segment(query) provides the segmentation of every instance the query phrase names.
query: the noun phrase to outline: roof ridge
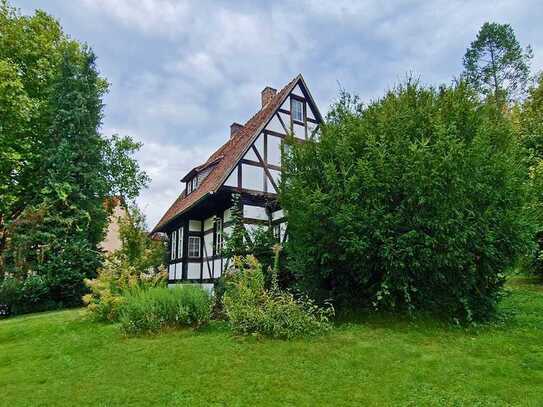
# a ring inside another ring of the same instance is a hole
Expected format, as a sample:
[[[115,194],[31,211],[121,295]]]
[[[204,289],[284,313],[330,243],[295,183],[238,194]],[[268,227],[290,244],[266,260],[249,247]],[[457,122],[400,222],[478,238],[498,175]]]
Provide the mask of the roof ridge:
[[[272,114],[279,108],[283,100],[290,92],[296,83],[303,78],[301,72],[278,91],[270,101],[263,106],[247,120],[241,129],[214,152],[210,156],[206,162],[198,167],[203,167],[211,161],[217,161],[217,164],[213,167],[211,171],[202,181],[198,188],[189,194],[185,194],[185,188],[153,229],[152,233],[160,231],[166,224],[178,216],[192,207],[208,194],[216,192],[222,185],[231,172],[236,163],[238,162],[249,147],[252,139],[258,136],[260,132],[266,125],[271,118]],[[218,158],[222,153],[222,158]]]

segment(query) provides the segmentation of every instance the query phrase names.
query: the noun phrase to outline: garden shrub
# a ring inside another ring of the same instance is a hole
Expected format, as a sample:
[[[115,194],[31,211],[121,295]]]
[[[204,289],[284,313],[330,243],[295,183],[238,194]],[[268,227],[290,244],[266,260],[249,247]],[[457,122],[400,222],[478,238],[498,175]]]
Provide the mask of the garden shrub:
[[[155,333],[164,328],[169,327],[189,326],[198,327],[208,322],[211,316],[212,302],[211,296],[199,286],[187,286],[172,288],[134,288],[125,293],[124,300],[120,309],[120,317],[121,329],[125,334],[132,335],[147,333]]]
[[[46,280],[42,276],[36,275],[32,275],[27,277],[21,287],[21,294],[19,302],[19,306],[29,311],[34,311],[50,309],[55,307],[49,299],[49,286]]]
[[[423,87],[411,81],[387,93],[382,99],[363,106],[356,98],[344,93],[329,114],[318,140],[292,145],[284,159],[280,201],[289,216],[289,239],[286,245],[288,267],[297,279],[297,286],[317,298],[332,298],[339,306],[350,307],[354,305],[372,308],[406,311],[423,310],[440,313],[459,320],[480,320],[491,316],[501,295],[507,269],[524,253],[530,250],[533,223],[526,209],[528,200],[526,177],[527,173],[517,139],[507,118],[480,99],[463,83],[437,89]]]
[[[118,320],[120,306],[124,303],[123,295],[127,291],[139,288],[143,289],[157,287],[164,287],[166,283],[167,275],[164,267],[160,267],[155,271],[150,271],[144,272],[127,263],[121,256],[113,255],[106,259],[103,267],[98,270],[98,275],[96,279],[85,281],[91,292],[83,297],[84,304],[87,304],[87,308],[93,320],[114,322]]]
[[[32,312],[36,312],[58,308],[58,304],[50,298],[50,283],[43,277],[39,275],[29,275],[23,280],[13,277],[6,277],[0,284],[0,303],[8,306],[11,314],[22,314]]]
[[[13,312],[14,305],[20,303],[21,289],[20,284],[18,280],[12,277],[5,277],[0,283],[0,305],[8,306],[9,310]]]
[[[333,315],[333,307],[322,308],[318,306],[310,299],[306,297],[297,298],[289,292],[281,290],[277,285],[276,281],[268,291],[265,287],[265,280],[261,265],[254,256],[234,257],[232,266],[227,272],[226,287],[223,299],[225,313],[234,331],[241,334],[260,334],[276,338],[291,339],[297,337],[313,335],[329,330],[331,326],[330,320]]]
[[[125,219],[120,220],[120,230],[121,248],[107,256],[102,267],[98,270],[96,279],[88,279],[84,281],[91,292],[82,298],[92,318],[101,321],[118,321],[120,306],[124,303],[123,295],[125,291],[137,288],[147,288],[165,286],[167,277],[166,269],[162,263],[164,258],[165,248],[164,243],[150,239],[145,230],[144,217],[138,209],[135,207],[130,209],[130,215]]]

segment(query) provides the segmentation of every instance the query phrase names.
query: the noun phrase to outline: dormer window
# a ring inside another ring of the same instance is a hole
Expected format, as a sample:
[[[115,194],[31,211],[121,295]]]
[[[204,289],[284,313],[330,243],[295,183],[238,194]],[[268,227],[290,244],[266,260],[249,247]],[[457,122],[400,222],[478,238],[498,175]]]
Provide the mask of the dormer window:
[[[297,99],[291,99],[291,109],[292,117],[293,121],[303,123],[303,102]]]
[[[198,188],[198,176],[196,176],[187,182],[187,194],[189,194]]]

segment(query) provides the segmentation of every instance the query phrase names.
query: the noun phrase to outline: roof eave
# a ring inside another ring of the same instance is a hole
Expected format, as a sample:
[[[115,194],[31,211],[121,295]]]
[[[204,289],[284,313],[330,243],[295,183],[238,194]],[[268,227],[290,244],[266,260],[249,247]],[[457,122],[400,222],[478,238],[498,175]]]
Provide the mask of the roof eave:
[[[206,197],[210,195],[214,194],[214,191],[209,191],[205,193],[199,198],[194,202],[187,207],[166,221],[162,223],[160,223],[150,232],[152,233],[165,232],[164,228],[169,224],[191,209],[199,203]]]

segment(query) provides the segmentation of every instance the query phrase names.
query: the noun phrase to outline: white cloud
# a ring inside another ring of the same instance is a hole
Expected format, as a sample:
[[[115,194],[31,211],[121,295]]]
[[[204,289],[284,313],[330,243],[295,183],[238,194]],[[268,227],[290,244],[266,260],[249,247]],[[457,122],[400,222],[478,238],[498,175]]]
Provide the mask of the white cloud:
[[[336,94],[339,82],[346,90],[358,92],[365,100],[378,97],[410,72],[419,73],[424,83],[448,82],[461,71],[462,55],[484,21],[511,23],[522,45],[531,44],[534,49],[534,71],[543,69],[543,27],[540,22],[543,6],[540,0],[527,0],[521,3],[511,0],[469,2],[461,0],[418,1],[412,0],[385,2],[374,0],[295,1],[255,2],[152,0],[47,0],[19,0],[26,13],[39,6],[56,16],[70,35],[91,45],[99,56],[98,65],[113,85],[106,100],[105,135],[117,128],[145,144],[138,158],[153,179],[150,187],[138,200],[148,215],[149,223],[152,227],[181,191],[179,180],[189,169],[205,160],[208,154],[228,139],[230,122],[247,120],[258,109],[260,90],[266,85],[281,87],[299,72],[303,73],[323,113]]]

